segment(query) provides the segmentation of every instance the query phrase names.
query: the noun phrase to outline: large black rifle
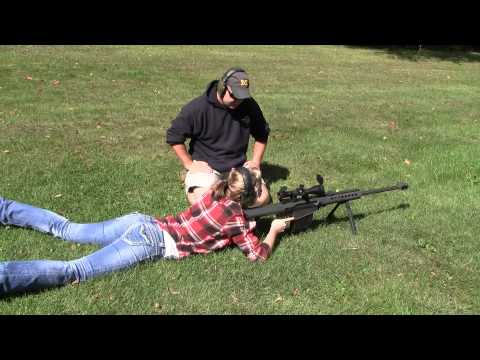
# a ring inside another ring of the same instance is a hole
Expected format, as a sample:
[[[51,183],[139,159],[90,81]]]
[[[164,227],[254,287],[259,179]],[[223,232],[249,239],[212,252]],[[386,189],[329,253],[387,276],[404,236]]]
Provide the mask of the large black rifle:
[[[345,204],[353,235],[357,233],[356,225],[350,205],[350,201],[359,199],[365,196],[385,192],[397,190],[407,190],[408,184],[404,182],[399,182],[395,185],[387,187],[367,190],[361,190],[357,189],[334,192],[330,191],[326,192],[323,183],[324,181],[322,175],[317,175],[317,179],[318,185],[308,188],[301,185],[296,189],[289,191],[287,187],[282,187],[277,194],[279,202],[261,207],[245,209],[245,214],[248,219],[254,219],[271,215],[275,215],[279,218],[290,217],[294,217],[290,224],[290,230],[293,232],[303,231],[312,225],[314,212],[325,206],[332,204],[336,204],[325,219],[331,219],[339,206]]]

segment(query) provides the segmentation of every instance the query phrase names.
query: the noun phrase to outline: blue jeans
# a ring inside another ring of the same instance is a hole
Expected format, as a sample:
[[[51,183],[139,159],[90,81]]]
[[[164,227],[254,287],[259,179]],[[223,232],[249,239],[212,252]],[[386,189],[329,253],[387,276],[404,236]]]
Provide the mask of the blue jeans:
[[[163,232],[155,222],[153,217],[138,213],[133,213],[117,218],[103,222],[87,224],[77,224],[51,211],[39,208],[0,197],[0,224],[31,228],[41,232],[51,234],[64,240],[84,244],[89,243],[98,245],[102,248],[78,260],[64,261],[44,260],[0,262],[0,295],[6,293],[21,292],[59,286],[76,281],[84,281],[100,275],[126,268],[145,260],[154,260],[164,257],[165,251]]]

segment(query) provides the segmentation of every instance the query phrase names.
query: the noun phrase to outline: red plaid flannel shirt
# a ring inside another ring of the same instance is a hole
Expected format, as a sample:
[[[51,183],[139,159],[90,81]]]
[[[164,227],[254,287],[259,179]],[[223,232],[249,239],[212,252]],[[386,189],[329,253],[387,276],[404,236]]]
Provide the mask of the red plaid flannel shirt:
[[[175,241],[180,258],[196,253],[204,254],[234,244],[238,246],[248,259],[254,261],[258,260],[263,261],[269,257],[271,250],[267,244],[263,244],[253,232],[254,223],[250,224],[245,218],[240,204],[225,198],[215,201],[212,197],[212,191],[208,191],[195,203],[191,207],[175,216],[170,215],[156,219],[161,229],[168,232]]]

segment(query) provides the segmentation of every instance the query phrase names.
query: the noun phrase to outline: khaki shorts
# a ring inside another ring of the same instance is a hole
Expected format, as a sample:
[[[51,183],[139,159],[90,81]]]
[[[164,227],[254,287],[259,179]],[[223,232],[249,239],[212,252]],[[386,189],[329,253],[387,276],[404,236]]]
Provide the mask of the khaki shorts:
[[[185,185],[185,191],[187,194],[192,191],[196,187],[204,187],[208,188],[214,185],[218,181],[225,177],[226,173],[223,174],[217,171],[213,170],[214,171],[210,173],[202,172],[193,172],[188,171],[186,172],[184,181]],[[267,186],[263,178],[261,180],[262,184]]]
[[[187,171],[185,177],[184,184],[185,182],[185,191],[187,194],[196,187],[204,187],[208,188],[212,186],[221,179],[222,174],[214,170],[214,171],[210,173],[202,172],[193,172]]]

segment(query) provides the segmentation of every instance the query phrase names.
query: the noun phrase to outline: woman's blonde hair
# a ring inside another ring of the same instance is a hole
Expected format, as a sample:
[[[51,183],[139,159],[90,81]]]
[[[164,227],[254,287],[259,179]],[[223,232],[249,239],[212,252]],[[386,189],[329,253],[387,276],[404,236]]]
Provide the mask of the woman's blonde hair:
[[[212,186],[213,194],[213,198],[216,200],[226,197],[233,201],[240,202],[243,208],[251,205],[254,203],[256,196],[251,199],[243,199],[242,195],[246,192],[246,186],[244,182],[243,177],[240,171],[236,169],[232,169],[229,173],[227,179],[221,180],[216,183]],[[251,182],[256,193],[257,193],[261,185],[261,172],[257,169],[248,169],[248,172],[251,177]]]

